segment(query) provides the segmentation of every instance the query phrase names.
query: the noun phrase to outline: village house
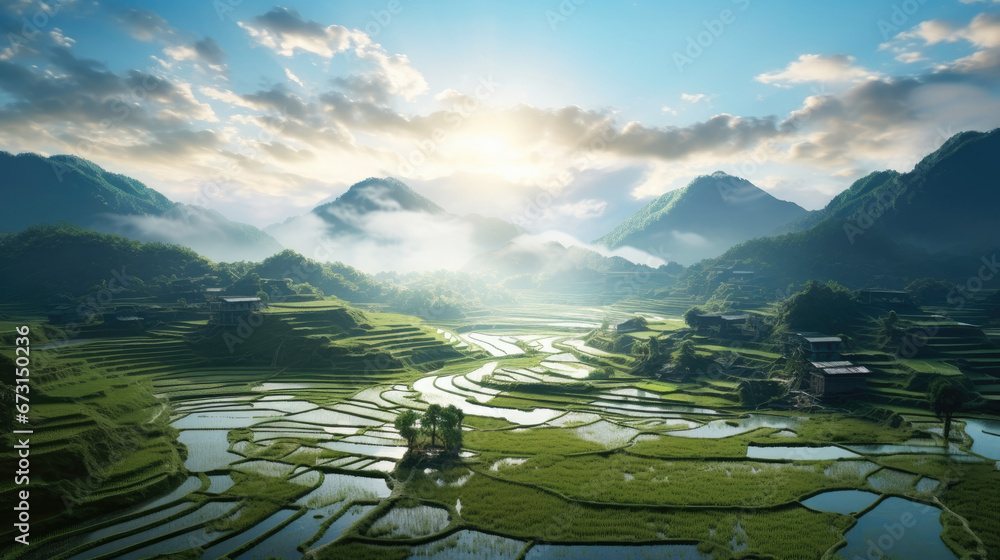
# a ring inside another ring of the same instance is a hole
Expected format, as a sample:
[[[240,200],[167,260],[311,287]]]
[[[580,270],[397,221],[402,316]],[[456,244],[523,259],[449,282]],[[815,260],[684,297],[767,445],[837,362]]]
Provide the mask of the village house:
[[[226,288],[222,287],[213,287],[209,288],[205,288],[203,291],[203,297],[205,301],[212,302],[217,301],[219,297],[223,296],[226,292]]]
[[[119,329],[127,329],[139,331],[143,330],[145,323],[144,318],[132,312],[125,311],[105,317],[105,324],[109,327]]]
[[[217,302],[212,304],[212,322],[223,325],[238,325],[241,319],[245,320],[247,316],[262,309],[264,305],[260,297],[238,296],[221,296]]]
[[[816,332],[796,332],[791,337],[791,343],[795,346],[801,348],[805,359],[811,362],[828,362],[840,360],[843,349],[843,342],[841,338]]]
[[[817,397],[832,397],[855,394],[862,392],[867,388],[867,377],[872,372],[863,366],[858,366],[849,361],[830,361],[828,362],[811,362],[811,392]]]
[[[721,337],[732,337],[739,336],[742,332],[743,327],[749,318],[749,314],[706,314],[696,315],[693,319],[693,328],[699,331],[705,330],[711,331]]]

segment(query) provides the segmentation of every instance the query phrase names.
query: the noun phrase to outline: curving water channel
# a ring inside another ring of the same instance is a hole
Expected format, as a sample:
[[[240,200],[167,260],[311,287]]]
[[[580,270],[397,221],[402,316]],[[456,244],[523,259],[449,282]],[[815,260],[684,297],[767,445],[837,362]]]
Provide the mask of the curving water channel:
[[[571,412],[545,408],[525,410],[487,406],[500,391],[477,385],[485,376],[500,370],[496,361],[463,375],[427,376],[408,386],[382,387],[335,405],[320,406],[285,395],[272,395],[250,403],[245,398],[203,399],[184,403],[172,425],[181,430],[178,440],[189,448],[184,467],[193,473],[209,473],[207,486],[194,475],[169,493],[128,510],[137,518],[94,529],[85,540],[111,539],[71,557],[80,560],[129,549],[114,557],[131,560],[203,546],[202,560],[207,560],[243,550],[236,559],[301,558],[307,541],[310,549],[330,543],[376,508],[370,504],[390,496],[385,478],[325,473],[275,456],[265,459],[252,455],[285,437],[309,440],[288,452],[324,465],[370,471],[390,472],[405,450],[392,424],[398,399],[458,406],[471,415],[505,419],[516,424],[561,426],[573,431],[580,438],[613,449],[647,437],[723,438],[764,428],[794,431],[805,418],[754,413],[731,419],[718,419],[718,410],[661,403],[658,394],[636,389],[617,389],[602,394],[585,409]],[[834,490],[817,494],[801,502],[813,510],[856,516],[866,510],[846,536],[848,545],[837,552],[844,557],[955,558],[941,540],[940,509],[893,496],[878,501],[883,494],[860,490]],[[870,455],[910,453],[941,454],[977,460],[954,445],[939,448],[916,440],[893,445],[803,446],[748,446],[747,458],[801,461],[836,460],[825,472],[829,477],[866,478],[869,489],[885,493],[933,492],[941,484],[937,480],[878,466],[863,459]],[[225,494],[235,484],[230,469],[259,473],[311,487],[303,496],[241,533],[211,532],[203,524],[232,514],[239,503]],[[527,550],[527,560],[564,559],[708,559],[692,545],[590,545],[538,544]],[[467,530],[410,548],[412,557],[457,560],[516,557],[527,545],[521,540]],[[385,539],[433,536],[453,522],[448,510],[423,505],[405,509],[395,507],[371,524],[370,535]],[[966,419],[965,431],[973,440],[971,452],[1000,462],[1000,421]],[[514,346],[507,337],[474,336],[476,342],[512,355]],[[249,426],[255,439],[230,447],[229,430]],[[639,433],[660,422],[678,422],[683,429],[660,435]],[[504,458],[490,464],[492,472],[525,462],[527,458]],[[558,353],[545,363],[574,367],[572,355]],[[273,384],[269,389],[296,389],[301,384]],[[193,492],[200,492],[204,503],[183,500]],[[531,341],[550,347],[559,337]],[[571,340],[576,350],[591,351],[578,340]],[[319,458],[331,450],[351,455]],[[531,368],[517,372],[543,375]]]

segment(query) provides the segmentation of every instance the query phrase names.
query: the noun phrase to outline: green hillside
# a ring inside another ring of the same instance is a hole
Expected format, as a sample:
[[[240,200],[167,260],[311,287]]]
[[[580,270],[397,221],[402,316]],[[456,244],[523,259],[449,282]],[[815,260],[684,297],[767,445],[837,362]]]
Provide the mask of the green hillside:
[[[157,191],[132,178],[105,170],[93,162],[75,156],[59,155],[46,158],[37,154],[27,153],[16,155],[0,151],[0,176],[5,177],[5,194],[7,203],[0,207],[0,232],[16,232],[33,225],[66,222],[105,233],[119,234],[135,240],[180,244],[218,261],[258,260],[280,251],[282,247],[270,236],[254,226],[230,220],[215,210],[173,202]]]
[[[127,214],[160,214],[170,209],[174,204],[163,195],[126,176],[109,172],[87,160],[74,156],[60,155],[47,158],[33,153],[15,155],[0,151],[0,169],[8,186],[5,190],[6,203],[0,210],[0,228],[8,232],[18,231],[30,225],[61,220],[81,223],[100,213]]]
[[[739,244],[717,258],[694,267],[690,274],[701,279],[713,269],[737,266],[756,271],[776,286],[816,278],[833,279],[854,287],[876,286],[903,288],[907,279],[928,276],[964,281],[980,267],[979,258],[1000,246],[1000,231],[996,227],[995,209],[1000,203],[1000,189],[983,189],[980,178],[994,175],[994,156],[1000,148],[999,129],[988,133],[968,132],[957,134],[908,172],[882,171],[871,173],[832,200],[824,209],[790,226],[799,231],[772,237],[762,237]]]
[[[766,234],[787,223],[805,217],[806,211],[794,203],[779,200],[745,180],[719,172],[710,175],[697,177],[684,187],[664,194],[648,204],[595,243],[611,248],[631,246],[686,265],[707,258],[716,256],[735,244],[757,236]]]

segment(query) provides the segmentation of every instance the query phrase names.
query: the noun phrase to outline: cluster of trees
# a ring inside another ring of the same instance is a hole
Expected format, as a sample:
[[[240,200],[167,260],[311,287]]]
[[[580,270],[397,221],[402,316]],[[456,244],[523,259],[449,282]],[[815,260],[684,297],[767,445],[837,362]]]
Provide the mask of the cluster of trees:
[[[674,366],[675,370],[685,373],[694,373],[700,370],[707,368],[711,361],[709,358],[698,355],[696,349],[695,344],[690,340],[686,340],[679,345],[671,354],[671,360]]]
[[[670,340],[661,340],[655,336],[650,336],[647,341],[636,342],[633,346],[633,355],[637,358],[630,372],[634,375],[657,377],[668,371],[663,368],[670,364],[669,373],[676,374],[690,375],[702,371],[706,371],[712,364],[712,358],[707,356],[699,355],[694,342],[690,340],[685,340],[674,346]]]
[[[421,416],[415,410],[407,410],[398,415],[395,421],[395,426],[407,443],[408,451],[412,452],[418,449],[418,440],[421,434],[431,436],[430,448],[436,447],[439,435],[445,452],[456,456],[461,449],[463,440],[462,425],[464,418],[464,412],[452,404],[442,408],[439,404],[430,404]]]
[[[647,341],[636,341],[632,346],[632,353],[636,360],[633,365],[631,371],[632,375],[649,376],[656,377],[664,364],[664,359],[662,351],[660,347],[660,340],[654,335],[649,337]]]
[[[0,236],[0,287],[8,296],[23,301],[39,301],[48,303],[58,300],[69,301],[92,296],[105,289],[116,295],[144,295],[157,287],[145,284],[156,277],[188,277],[199,276],[212,272],[214,264],[189,249],[161,243],[141,243],[116,235],[102,234],[70,224],[30,226],[19,233]]]
[[[906,288],[918,303],[923,305],[946,304],[949,293],[955,291],[955,283],[928,277],[913,280]]]
[[[859,316],[860,311],[859,306],[852,292],[836,282],[830,281],[824,284],[814,281],[809,281],[803,290],[794,294],[781,304],[777,316],[779,324],[790,330],[800,330],[836,333],[849,332]]]

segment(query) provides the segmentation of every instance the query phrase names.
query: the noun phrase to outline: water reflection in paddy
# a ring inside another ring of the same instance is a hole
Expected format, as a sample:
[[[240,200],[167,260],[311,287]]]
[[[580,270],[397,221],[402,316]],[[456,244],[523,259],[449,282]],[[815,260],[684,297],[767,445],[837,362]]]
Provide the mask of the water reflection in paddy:
[[[939,520],[941,511],[937,508],[896,497],[892,497],[883,501],[872,510],[862,516],[854,527],[845,534],[848,545],[837,552],[845,558],[922,558],[939,560],[956,558],[941,539],[942,526]]]
[[[220,516],[232,510],[237,504],[236,502],[211,502],[180,518],[129,536],[114,540],[73,556],[70,560],[83,560],[110,553],[135,544],[176,531],[184,529],[210,520]],[[115,533],[121,532],[119,528]]]
[[[296,513],[296,510],[288,509],[282,509],[244,532],[223,541],[205,550],[200,560],[215,560],[221,557],[227,553],[247,543],[283,522]]]
[[[185,467],[190,471],[201,472],[223,468],[233,462],[244,458],[239,455],[229,452],[228,430],[182,430],[178,437],[178,441],[188,447],[188,456],[185,462]]]
[[[669,435],[679,437],[708,438],[721,438],[748,432],[760,428],[776,428],[787,429],[796,427],[802,421],[798,418],[755,414],[747,417],[734,420],[717,420],[709,422],[697,428],[689,430],[674,431]]]
[[[1000,460],[1000,435],[995,435],[1000,433],[1000,421],[992,420],[966,419],[965,431],[973,440],[971,447],[972,452],[994,460]]]
[[[410,558],[436,560],[478,560],[511,559],[515,558],[523,547],[524,542],[495,535],[468,530],[463,530],[443,539],[426,544],[412,547]]]
[[[857,490],[844,490],[824,492],[803,501],[802,504],[815,510],[846,514],[854,513],[864,509],[878,499],[879,495],[869,492]]]
[[[526,560],[674,560],[710,560],[709,556],[701,554],[694,545],[617,545],[536,545],[530,549],[526,556]]]
[[[759,446],[749,445],[747,452],[747,458],[766,459],[809,460],[824,460],[839,459],[860,458],[860,455],[836,446],[813,447],[799,446]]]
[[[261,560],[272,557],[290,560],[302,558],[303,553],[297,549],[301,543],[312,538],[319,532],[324,521],[332,515],[336,514],[342,507],[338,504],[315,510],[311,510],[291,523],[256,546],[237,557],[237,560]],[[348,511],[349,516],[345,521],[351,524],[375,507],[373,506],[355,506]],[[334,531],[332,526],[325,537],[332,541],[334,537],[330,538]],[[341,532],[347,528],[348,524],[337,529]]]
[[[269,417],[282,415],[282,412],[267,410],[246,410],[240,411],[194,412],[173,422],[173,427],[180,430],[191,429],[230,429],[250,426]]]

